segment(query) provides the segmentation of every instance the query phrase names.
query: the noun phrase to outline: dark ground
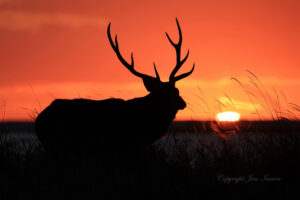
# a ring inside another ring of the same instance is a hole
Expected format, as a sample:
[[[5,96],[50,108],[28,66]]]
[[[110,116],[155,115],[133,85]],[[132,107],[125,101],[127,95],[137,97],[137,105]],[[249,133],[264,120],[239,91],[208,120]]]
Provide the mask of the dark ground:
[[[170,128],[168,134],[145,152],[137,152],[133,150],[124,150],[117,152],[109,151],[95,158],[68,159],[57,161],[47,155],[34,137],[22,137],[30,135],[34,133],[33,123],[0,123],[0,200],[13,199],[147,199],[193,199],[216,198],[251,199],[256,198],[279,199],[293,199],[300,195],[299,185],[300,153],[300,123],[296,121],[275,121],[261,122],[240,122],[238,126],[224,127],[211,122],[174,122]],[[24,134],[19,139],[8,139],[12,133]]]

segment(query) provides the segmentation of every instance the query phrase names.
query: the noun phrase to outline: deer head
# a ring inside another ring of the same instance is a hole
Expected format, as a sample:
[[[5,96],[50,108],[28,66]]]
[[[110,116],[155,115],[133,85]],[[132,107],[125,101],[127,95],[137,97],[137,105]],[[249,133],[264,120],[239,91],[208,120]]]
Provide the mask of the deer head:
[[[111,22],[108,26],[107,31],[108,38],[111,46],[115,52],[118,58],[125,67],[133,74],[138,77],[142,78],[145,88],[149,91],[152,96],[159,98],[160,101],[165,101],[164,103],[172,107],[171,109],[176,112],[180,109],[185,109],[186,105],[185,101],[179,96],[179,92],[175,85],[176,82],[188,76],[193,72],[195,66],[195,62],[192,68],[189,72],[181,74],[182,75],[175,76],[178,71],[186,61],[189,55],[189,49],[186,54],[186,55],[182,60],[181,57],[182,33],[177,17],[176,19],[179,35],[179,39],[178,43],[174,43],[171,39],[167,32],[166,35],[168,39],[171,44],[175,49],[176,53],[176,65],[171,73],[169,77],[169,82],[162,82],[156,67],[155,63],[153,63],[156,76],[157,77],[153,77],[139,72],[134,69],[134,62],[133,53],[131,53],[131,64],[128,63],[123,57],[120,52],[117,38],[117,34],[115,37],[114,43],[111,37],[110,30]]]

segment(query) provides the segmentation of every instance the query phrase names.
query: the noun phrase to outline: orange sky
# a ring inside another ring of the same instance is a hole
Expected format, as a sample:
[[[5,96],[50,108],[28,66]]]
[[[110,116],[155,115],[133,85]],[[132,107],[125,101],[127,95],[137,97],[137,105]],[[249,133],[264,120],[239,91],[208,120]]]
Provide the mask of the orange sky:
[[[178,36],[175,20],[177,16],[183,32],[183,53],[190,49],[189,59],[178,73],[188,71],[195,61],[197,67],[192,75],[178,82],[177,86],[189,106],[185,110],[178,113],[177,119],[207,119],[213,117],[220,111],[234,110],[240,112],[242,119],[268,118],[279,115],[289,117],[297,115],[298,110],[290,106],[289,102],[300,104],[300,94],[298,90],[300,83],[300,0],[245,0],[175,1],[147,1],[132,0],[128,1],[66,0],[0,0],[0,120],[32,120],[32,116],[43,109],[55,98],[83,98],[100,99],[115,97],[127,99],[147,94],[140,79],[132,75],[121,65],[110,46],[106,34],[107,24],[112,21],[111,34],[117,33],[122,54],[127,58],[133,50],[137,70],[154,76],[152,62],[155,61],[162,79],[166,81],[175,63],[175,52],[165,36],[166,30],[175,41]],[[251,78],[259,84],[247,69],[254,73],[260,79],[260,90],[251,83]],[[239,83],[230,78],[236,77],[243,83],[247,93]]]

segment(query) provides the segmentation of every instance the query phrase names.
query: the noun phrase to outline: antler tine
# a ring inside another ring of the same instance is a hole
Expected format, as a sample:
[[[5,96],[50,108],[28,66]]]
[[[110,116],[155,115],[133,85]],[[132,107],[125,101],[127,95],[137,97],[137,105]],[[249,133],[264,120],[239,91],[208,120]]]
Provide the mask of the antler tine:
[[[175,77],[173,80],[175,82],[180,80],[188,76],[194,71],[195,64],[194,62],[192,69],[188,72]]]
[[[136,71],[134,68],[134,62],[133,53],[131,53],[131,64],[128,63],[123,57],[120,52],[119,47],[118,41],[117,38],[117,34],[115,37],[115,44],[113,41],[111,37],[110,28],[111,24],[110,22],[107,29],[107,33],[109,41],[111,46],[115,52],[118,58],[121,62],[130,72],[136,76],[140,77],[141,78],[154,78],[152,77],[141,73]],[[158,75],[156,68],[155,67],[155,71]]]
[[[155,72],[156,76],[157,79],[160,80],[160,77],[156,67],[155,62],[153,62]]]
[[[173,46],[176,48],[177,46],[181,46],[182,42],[182,34],[180,26],[177,18],[176,17],[176,21],[179,33],[179,40],[177,44],[174,43],[171,39],[167,32],[165,33],[169,41],[172,45]]]
[[[179,40],[177,44],[174,43],[169,36],[167,32],[166,35],[169,41],[175,49],[176,51],[176,65],[172,72],[171,73],[169,79],[169,81],[174,81],[174,82],[183,78],[191,74],[189,72],[181,75],[179,79],[175,77],[175,75],[187,59],[189,55],[189,50],[188,50],[186,55],[182,61],[181,58],[181,54],[182,36],[182,32],[180,26],[180,25],[177,18],[176,17],[176,22],[179,34]],[[194,70],[192,69],[190,72],[191,72]],[[181,76],[184,75],[186,76]]]

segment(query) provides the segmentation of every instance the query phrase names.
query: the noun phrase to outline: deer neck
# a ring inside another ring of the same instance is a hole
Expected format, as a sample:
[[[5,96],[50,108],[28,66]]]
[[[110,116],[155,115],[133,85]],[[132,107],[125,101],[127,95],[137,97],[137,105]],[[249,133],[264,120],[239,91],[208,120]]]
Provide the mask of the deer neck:
[[[149,112],[151,112],[157,115],[158,118],[162,121],[168,121],[171,123],[175,116],[178,110],[173,110],[172,108],[172,104],[171,102],[163,101],[161,98],[150,93],[150,94],[144,97],[146,101],[148,108],[150,108]]]

